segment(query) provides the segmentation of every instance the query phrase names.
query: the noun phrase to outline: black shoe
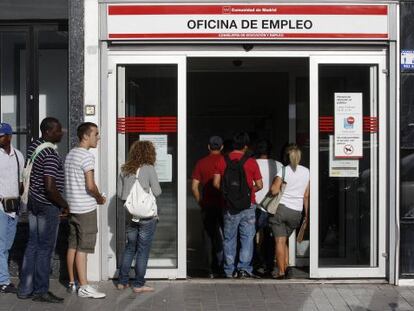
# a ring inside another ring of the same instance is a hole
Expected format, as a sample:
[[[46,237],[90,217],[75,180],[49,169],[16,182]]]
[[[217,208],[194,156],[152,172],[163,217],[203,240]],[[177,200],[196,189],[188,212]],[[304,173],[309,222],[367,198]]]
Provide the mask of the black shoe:
[[[293,273],[293,269],[291,267],[287,267],[285,271],[285,273],[286,279],[290,279],[291,278]]]
[[[17,294],[17,298],[25,300],[23,299],[30,299],[34,297],[33,294],[26,295],[22,295],[18,293]]]
[[[13,283],[8,283],[10,284],[5,285],[7,284],[0,284],[0,292],[3,293],[11,293],[15,294],[17,293],[17,289],[14,285]]]
[[[240,270],[238,273],[238,278],[243,279],[251,278],[252,276],[251,274],[244,270]]]
[[[48,291],[48,294],[55,299],[60,301],[64,301],[64,298],[59,297],[53,294],[52,292]]]
[[[39,302],[54,303],[63,303],[63,300],[55,299],[58,298],[60,297],[58,297],[54,298],[53,295],[54,297],[53,293],[51,296],[50,292],[42,294],[39,295],[35,295],[33,299],[31,300]]]

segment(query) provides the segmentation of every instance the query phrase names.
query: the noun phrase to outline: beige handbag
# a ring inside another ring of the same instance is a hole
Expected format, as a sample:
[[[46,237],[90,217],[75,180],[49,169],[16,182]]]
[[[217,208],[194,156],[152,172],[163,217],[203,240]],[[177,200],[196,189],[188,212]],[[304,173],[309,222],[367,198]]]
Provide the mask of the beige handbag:
[[[260,206],[264,209],[270,214],[274,215],[276,212],[283,194],[286,184],[284,181],[285,179],[285,166],[283,166],[282,169],[282,181],[281,188],[278,194],[274,196],[269,192],[260,203]]]

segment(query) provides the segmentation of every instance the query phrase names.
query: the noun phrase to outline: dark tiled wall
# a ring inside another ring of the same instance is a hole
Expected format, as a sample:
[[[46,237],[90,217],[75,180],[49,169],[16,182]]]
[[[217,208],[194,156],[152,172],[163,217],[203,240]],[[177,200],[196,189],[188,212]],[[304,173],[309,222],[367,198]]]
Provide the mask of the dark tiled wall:
[[[69,9],[69,104],[69,146],[72,147],[77,144],[76,131],[77,126],[84,120],[83,108],[84,88],[84,10],[84,0],[69,0],[70,4]]]
[[[400,275],[403,279],[405,277],[414,278],[414,174],[414,71],[401,71],[401,102],[400,111],[401,155],[401,162],[400,173],[401,177],[400,214],[401,225],[400,256]],[[400,11],[401,21],[401,50],[414,50],[414,0],[409,1],[401,1]]]

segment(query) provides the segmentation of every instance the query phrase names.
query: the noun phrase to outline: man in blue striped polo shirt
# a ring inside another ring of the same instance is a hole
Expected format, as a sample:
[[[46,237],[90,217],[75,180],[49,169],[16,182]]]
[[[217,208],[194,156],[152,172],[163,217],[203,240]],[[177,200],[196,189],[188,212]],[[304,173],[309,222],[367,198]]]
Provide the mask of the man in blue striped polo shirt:
[[[64,175],[62,159],[54,148],[48,147],[39,152],[34,161],[30,179],[28,210],[29,210],[29,240],[26,247],[20,277],[20,282],[18,290],[18,298],[24,299],[31,298],[35,301],[53,303],[63,303],[63,298],[58,297],[49,291],[49,277],[52,253],[56,242],[60,220],[59,216],[62,210],[68,210],[68,205],[62,196],[64,188]],[[40,129],[43,136],[35,141],[28,147],[27,157],[30,158],[37,147],[46,142],[56,144],[61,141],[63,134],[60,122],[56,118],[48,117],[41,122]]]

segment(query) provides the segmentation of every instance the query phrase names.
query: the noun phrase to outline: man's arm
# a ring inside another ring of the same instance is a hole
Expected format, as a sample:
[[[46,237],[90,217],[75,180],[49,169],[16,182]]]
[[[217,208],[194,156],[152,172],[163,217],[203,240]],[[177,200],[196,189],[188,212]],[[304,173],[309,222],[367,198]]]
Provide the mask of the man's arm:
[[[192,179],[192,193],[197,203],[200,203],[201,197],[199,188],[200,182],[200,181],[196,179]]]
[[[216,189],[220,190],[221,179],[221,175],[219,174],[214,174],[213,181],[213,185]]]
[[[66,201],[63,198],[58,190],[57,190],[55,178],[51,176],[47,175],[45,175],[43,179],[44,181],[46,193],[46,198],[55,205],[61,208],[66,210],[68,209],[68,205]]]
[[[94,170],[91,170],[85,173],[85,177],[86,189],[89,194],[94,197],[99,205],[101,205],[105,203],[106,202],[106,198],[102,196],[97,187],[94,180]]]
[[[260,180],[255,180],[254,183],[254,190],[255,192],[260,191],[263,187],[263,183],[262,179],[258,179]]]

